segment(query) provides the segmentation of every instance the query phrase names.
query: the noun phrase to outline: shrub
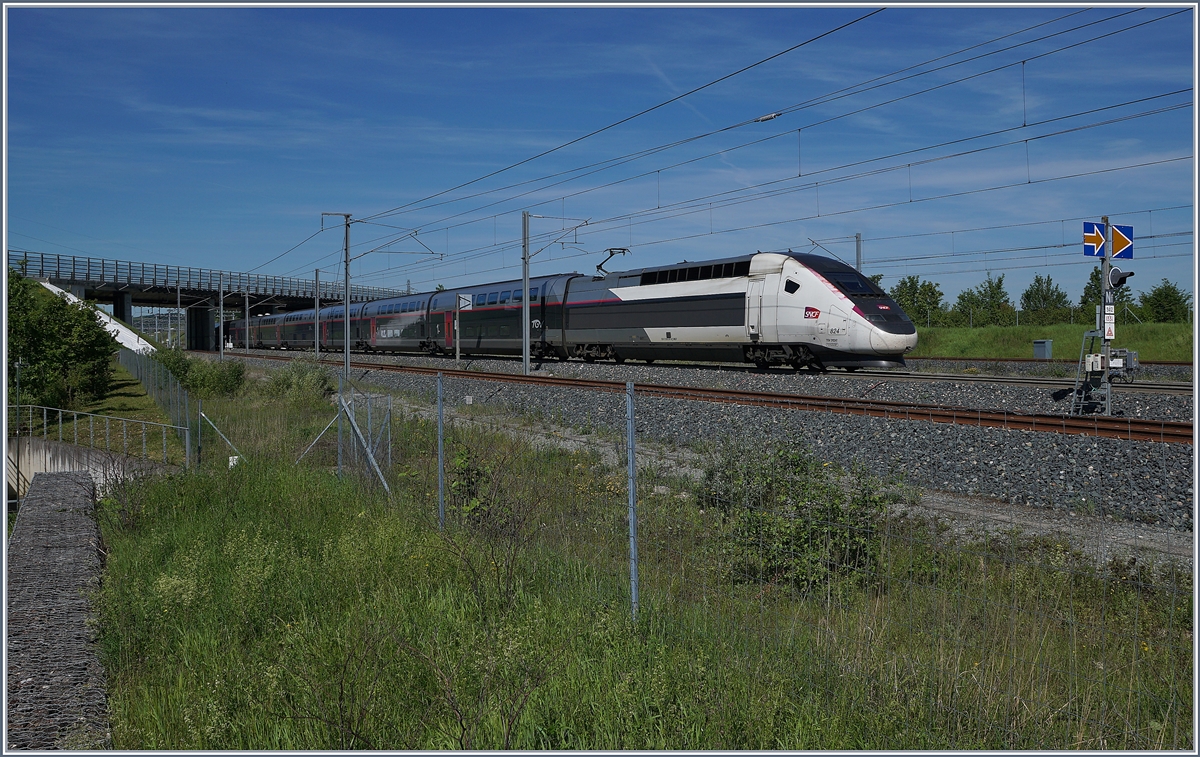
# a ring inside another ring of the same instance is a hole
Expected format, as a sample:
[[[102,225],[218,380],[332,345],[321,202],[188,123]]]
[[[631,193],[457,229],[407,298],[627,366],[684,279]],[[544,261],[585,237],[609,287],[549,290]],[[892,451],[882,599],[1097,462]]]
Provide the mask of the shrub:
[[[888,499],[879,480],[857,470],[847,486],[841,468],[819,462],[809,452],[776,446],[765,451],[734,449],[719,453],[705,470],[703,489],[704,504],[721,512],[728,535],[725,557],[734,580],[788,585],[804,594],[841,579],[855,580],[875,572],[879,562],[880,542],[878,530]]]
[[[267,396],[286,400],[293,403],[322,402],[334,391],[333,378],[328,369],[311,360],[297,359],[287,364],[283,369],[272,372],[265,382],[260,386],[260,391]]]
[[[202,398],[234,396],[240,392],[245,382],[245,366],[239,361],[215,362],[189,356],[182,350],[176,348],[156,351],[152,356],[164,365],[186,389]]]

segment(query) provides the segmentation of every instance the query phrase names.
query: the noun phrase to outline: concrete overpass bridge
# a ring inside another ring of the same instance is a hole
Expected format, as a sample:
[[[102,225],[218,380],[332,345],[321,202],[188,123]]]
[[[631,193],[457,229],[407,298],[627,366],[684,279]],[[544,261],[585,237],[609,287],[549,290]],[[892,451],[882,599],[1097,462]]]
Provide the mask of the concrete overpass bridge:
[[[8,249],[8,264],[28,277],[43,279],[81,298],[112,304],[114,316],[132,326],[134,306],[168,308],[179,306],[186,310],[187,349],[215,350],[214,336],[217,314],[223,305],[227,318],[243,316],[248,310],[255,315],[311,309],[318,294],[316,280],[117,260]],[[351,285],[351,301],[356,302],[400,296],[405,293],[397,289]],[[341,302],[343,295],[342,284],[332,281],[321,281],[319,294],[322,304]]]

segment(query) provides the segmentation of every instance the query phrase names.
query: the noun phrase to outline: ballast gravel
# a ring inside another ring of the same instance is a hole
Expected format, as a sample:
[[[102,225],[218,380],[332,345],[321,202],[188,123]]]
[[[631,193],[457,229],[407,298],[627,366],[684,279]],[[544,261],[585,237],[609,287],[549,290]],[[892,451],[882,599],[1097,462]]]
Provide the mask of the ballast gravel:
[[[639,437],[675,444],[726,442],[757,445],[769,441],[809,448],[818,458],[850,468],[857,465],[876,475],[896,475],[917,486],[1027,506],[1148,524],[1180,533],[1193,530],[1193,445],[1125,441],[1090,437],[743,406],[706,402],[643,397],[636,399],[636,429]],[[1049,398],[1045,389],[988,384],[895,381],[779,371],[761,373],[664,366],[564,363],[548,361],[541,366],[545,374],[646,383],[733,388],[827,396],[860,397],[1061,415],[1066,409]],[[469,395],[474,403],[503,406],[515,412],[543,417],[561,425],[621,433],[625,427],[625,406],[622,394],[445,378],[446,402],[458,407]],[[1114,403],[1129,416],[1191,420],[1192,397],[1118,393]],[[432,398],[435,388],[434,377],[355,368],[353,379]],[[468,370],[520,372],[519,360],[476,360],[467,364]],[[371,356],[366,360],[454,368],[453,360]],[[258,366],[277,369],[279,362],[255,360]]]

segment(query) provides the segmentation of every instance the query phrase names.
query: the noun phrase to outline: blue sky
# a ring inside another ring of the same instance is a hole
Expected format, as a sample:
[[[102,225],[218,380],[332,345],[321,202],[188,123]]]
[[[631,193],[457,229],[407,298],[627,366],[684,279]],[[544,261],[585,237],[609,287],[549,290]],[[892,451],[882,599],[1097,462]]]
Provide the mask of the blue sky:
[[[593,270],[611,246],[631,249],[611,270],[777,249],[826,250],[854,263],[853,234],[862,233],[865,273],[883,273],[885,287],[910,273],[939,282],[948,300],[990,274],[1002,274],[1014,302],[1035,274],[1047,274],[1077,299],[1092,264],[1081,253],[1082,220],[1107,215],[1136,227],[1135,292],[1166,278],[1192,290],[1194,253],[1194,17],[1180,8],[891,8],[600,134],[430,201],[426,199],[583,136],[869,14],[865,8],[450,9],[446,8],[11,8],[7,9],[7,243],[9,248],[311,277],[316,266],[333,278],[340,258],[341,231],[326,231],[271,261],[319,230],[323,211],[349,212],[370,222],[352,226],[355,282],[424,289],[520,276],[520,210],[531,210],[535,250],[584,218],[591,221],[535,257],[534,274]]]

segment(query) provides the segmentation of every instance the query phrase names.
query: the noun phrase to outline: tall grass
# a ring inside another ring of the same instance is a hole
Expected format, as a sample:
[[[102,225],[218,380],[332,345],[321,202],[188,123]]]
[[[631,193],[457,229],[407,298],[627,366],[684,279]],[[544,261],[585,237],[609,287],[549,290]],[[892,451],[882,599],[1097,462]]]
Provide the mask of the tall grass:
[[[1084,331],[1094,328],[1094,323],[1038,326],[990,326],[978,328],[918,327],[918,344],[911,357],[937,356],[988,359],[1033,358],[1033,340],[1053,339],[1053,355],[1058,360],[1077,361]],[[1131,323],[1127,325],[1118,323],[1113,346],[1138,351],[1140,360],[1191,362],[1193,349],[1193,332],[1191,323]]]
[[[645,470],[638,503],[642,602],[636,624],[631,617],[623,471],[609,469],[593,454],[539,448],[496,431],[453,427],[448,438],[447,529],[436,527],[435,426],[426,419],[395,418],[391,498],[363,475],[332,476],[337,446],[320,444],[299,467],[292,462],[334,414],[321,389],[304,398],[213,401],[211,415],[248,458],[232,469],[214,455],[200,471],[130,484],[100,508],[108,558],[99,602],[115,747],[155,749],[473,749],[1192,748],[1191,576],[1125,564],[1098,571],[1068,544],[1009,535],[959,543],[924,521],[897,516],[889,506],[904,490],[860,474],[855,494],[839,495],[846,473],[789,451],[800,472],[782,483],[735,455],[714,459],[707,485]],[[865,497],[880,504],[866,519],[808,515],[800,503]],[[748,557],[755,551],[808,572],[768,570]],[[869,542],[868,558],[844,559],[856,538]],[[793,517],[817,517],[816,528],[783,527]],[[756,496],[730,503],[735,480]]]

